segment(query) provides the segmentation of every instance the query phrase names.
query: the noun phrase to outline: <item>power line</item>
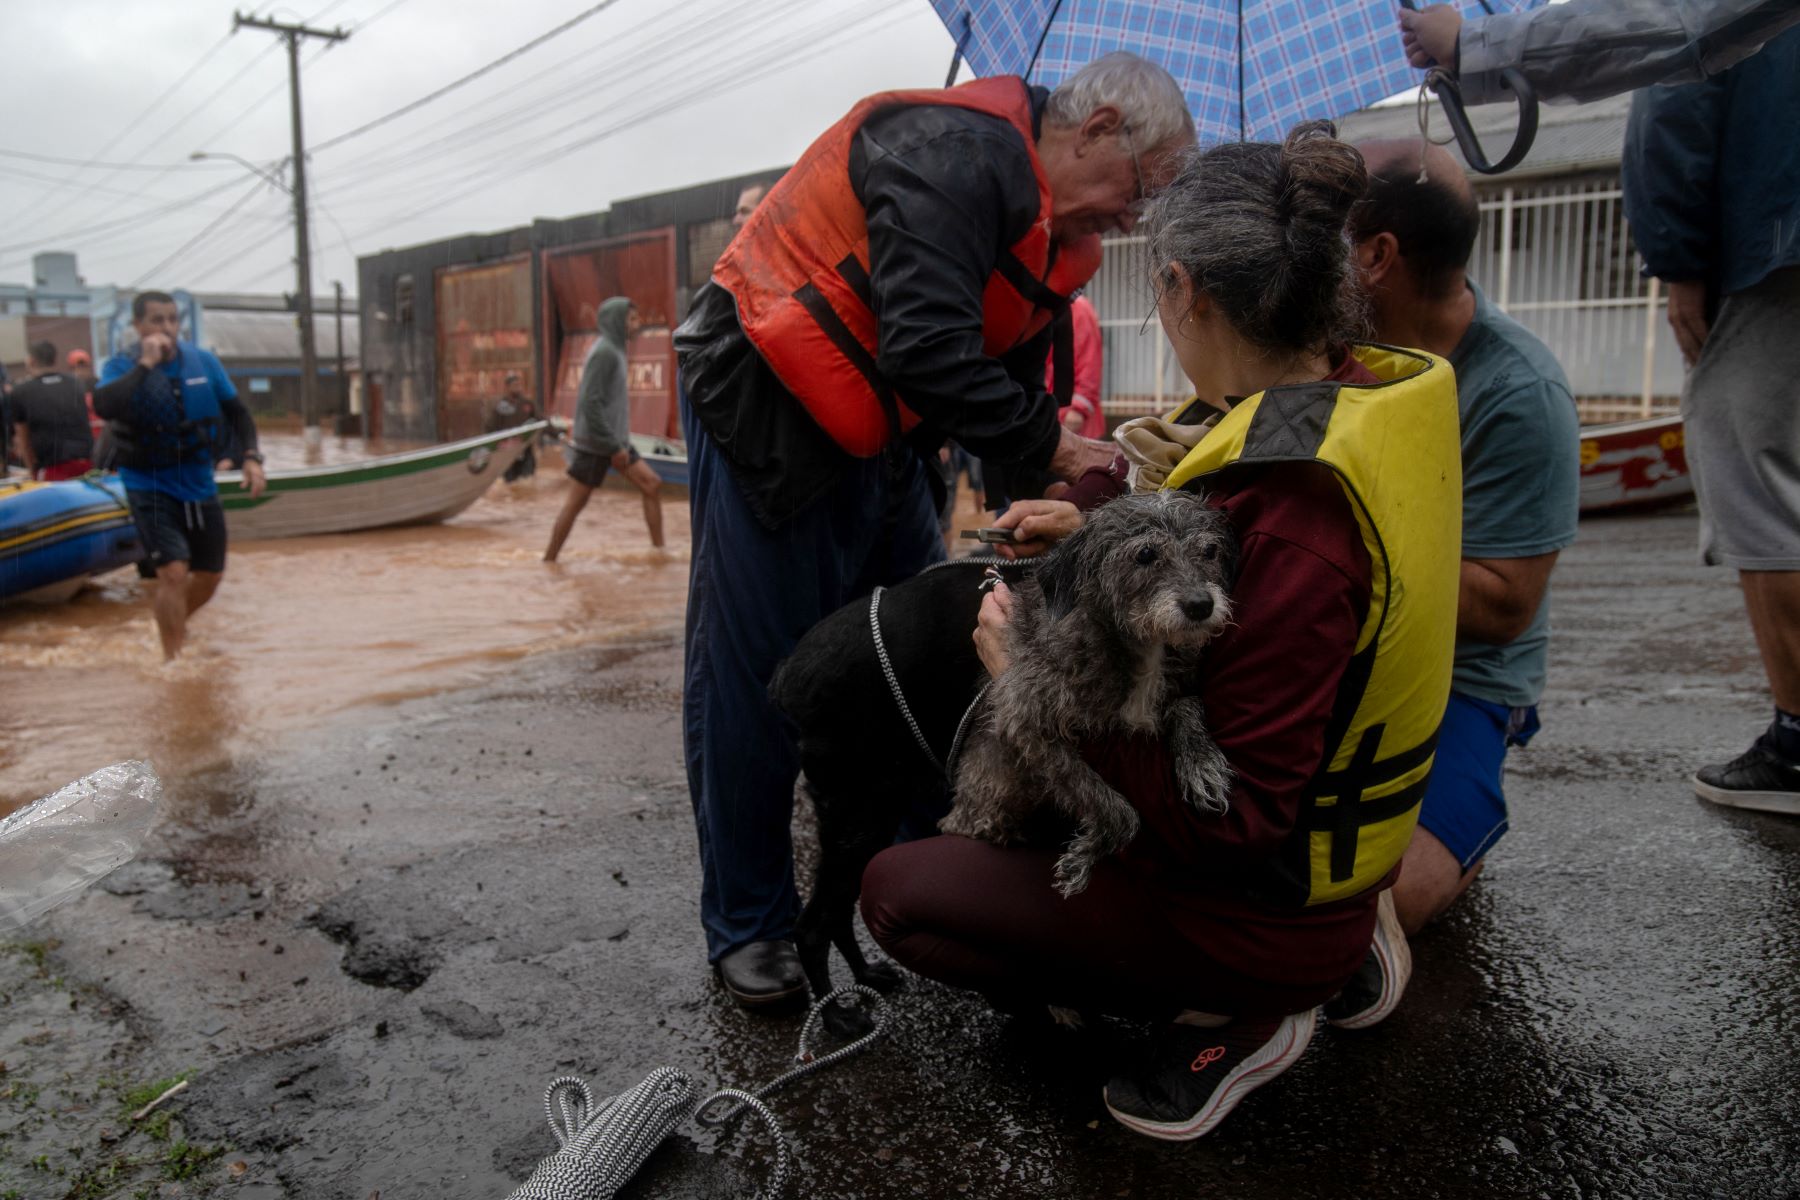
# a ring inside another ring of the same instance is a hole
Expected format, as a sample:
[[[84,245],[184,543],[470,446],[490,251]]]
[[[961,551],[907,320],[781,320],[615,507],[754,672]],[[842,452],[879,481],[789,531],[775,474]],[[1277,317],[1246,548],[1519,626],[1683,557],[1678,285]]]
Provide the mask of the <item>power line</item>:
[[[82,159],[0,148],[0,157],[10,157],[51,164],[70,165],[91,169],[153,171],[165,171],[181,169],[216,169],[219,164],[206,164],[194,162],[177,162],[164,165],[127,162],[112,162],[93,159]]]
[[[8,164],[0,164],[0,178],[19,181],[23,184],[43,184],[54,185],[59,181],[56,176],[42,174]],[[98,184],[83,184],[84,189],[89,192],[116,196],[139,201],[169,201],[171,197],[134,190],[110,187]]]
[[[137,163],[154,147],[191,121],[240,80],[275,48],[271,45],[258,52],[233,75],[180,118],[141,146],[138,153],[127,161]],[[213,55],[230,41],[235,31],[235,27],[206,51],[196,63],[154,100],[142,108],[137,116],[96,154],[97,160],[148,117],[159,111],[160,105],[175,94]],[[44,196],[13,218],[15,228],[37,214],[39,210],[63,189]],[[336,7],[346,0],[331,0],[313,19]],[[66,182],[72,182],[79,178],[82,169],[78,168],[70,174]],[[105,179],[113,172],[109,167],[100,178]]]
[[[518,173],[552,162],[572,152],[705,100],[729,93],[773,74],[777,74],[830,49],[852,34],[856,26],[874,21],[877,29],[911,15],[883,1],[868,6],[868,14],[846,23],[840,15],[807,31],[830,30],[807,46],[806,51],[786,61],[777,62],[747,74],[736,74],[736,64],[725,64],[721,70],[697,82],[695,86],[672,100],[639,112],[612,125],[516,165]],[[433,203],[356,234],[359,239],[386,228],[420,217],[443,206],[503,182],[505,177],[491,176],[461,190],[434,196]]]
[[[95,154],[96,161],[115,147],[183,86],[232,39],[229,32],[199,56],[181,75],[153,100],[141,108],[136,116],[109,139]],[[64,177],[60,186],[13,216],[15,227],[37,213],[42,206],[61,195],[68,185],[79,179],[84,170],[94,169],[93,164],[83,163]]]
[[[647,73],[669,66],[668,46],[681,46],[694,62],[710,59],[709,40],[720,43],[737,39],[737,34],[720,26],[716,12],[703,11],[685,25],[679,24],[640,44],[630,45],[630,38],[665,19],[664,13],[621,32],[615,40],[622,47],[612,61],[639,65],[595,71],[591,49],[556,64],[534,78],[533,82],[545,85],[510,108],[492,112],[492,99],[485,99],[421,127],[414,135],[476,113],[476,119],[429,140],[385,147],[334,169],[332,179],[353,189],[372,182],[388,182],[395,170],[443,157],[438,148],[483,153],[477,143],[549,116],[570,113],[576,98],[632,86]],[[554,74],[565,66],[583,64],[588,81],[573,87],[558,80]],[[770,16],[805,3],[809,0],[784,0],[765,4],[758,14],[767,22]],[[534,143],[508,142],[504,152],[514,155]],[[679,71],[687,72],[686,61],[675,59]]]
[[[619,0],[602,0],[562,24],[533,39],[470,73],[402,107],[335,137],[319,143],[313,148],[320,151],[358,136],[419,108],[480,77],[561,34],[602,11],[613,6]]]
[[[422,145],[405,149],[383,160],[379,172],[366,171],[339,190],[365,192],[370,185],[391,183],[394,171],[438,159],[440,164],[419,176],[380,193],[380,199],[397,199],[465,180],[468,172],[457,160],[467,153],[491,159],[493,152],[480,148],[480,141],[499,136],[510,128],[545,115],[534,100],[495,116],[463,126]],[[694,80],[693,62],[724,62],[723,57],[712,52],[706,35],[692,41],[683,27],[675,27],[662,37],[620,53],[620,57],[642,64],[636,67],[596,72],[600,84],[560,94],[570,96],[619,88],[632,88],[643,93],[660,95],[666,83]],[[746,44],[738,33],[703,14],[698,23],[715,27],[714,40],[732,42],[736,60],[755,60],[764,50],[772,51],[792,38],[799,39],[840,26],[843,16],[835,16],[796,34],[778,30],[767,32],[764,42]],[[501,151],[511,160],[522,157],[575,129],[591,126],[600,111],[616,111],[616,101],[609,99],[595,111],[577,111],[572,119],[527,138],[508,140]],[[687,56],[671,58],[652,52],[657,46],[681,40],[688,50]],[[555,110],[558,116],[566,115],[572,108],[564,102]],[[785,0],[787,9],[804,4],[806,0]],[[356,203],[374,203],[376,199],[365,194]],[[332,176],[341,184],[346,174],[340,170]],[[865,5],[865,16],[873,14],[873,7]]]
[[[266,186],[266,181],[257,179],[253,185],[231,205],[194,235],[154,266],[139,274],[128,286],[135,288],[173,263],[189,250],[212,233]]]
[[[292,269],[292,240],[287,234],[292,222],[291,206],[284,195],[274,211],[264,206],[239,215],[232,226],[227,228],[208,245],[199,249],[192,260],[183,266],[183,275],[189,278],[202,278],[239,264],[247,257],[272,249],[280,252],[279,265]],[[260,198],[265,202],[276,197],[264,192]]]
[[[240,180],[230,179],[214,186],[172,201],[167,205],[84,228],[73,229],[0,246],[0,254],[60,242],[71,242],[110,230],[144,224],[157,218],[190,207],[196,202],[210,197],[237,185]]]

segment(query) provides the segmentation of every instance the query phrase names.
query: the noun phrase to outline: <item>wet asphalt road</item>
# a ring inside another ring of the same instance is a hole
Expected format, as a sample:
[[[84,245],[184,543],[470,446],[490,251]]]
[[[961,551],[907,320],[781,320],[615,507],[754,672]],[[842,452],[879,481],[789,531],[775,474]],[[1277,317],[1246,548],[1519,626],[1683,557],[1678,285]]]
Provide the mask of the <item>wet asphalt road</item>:
[[[1719,811],[1696,802],[1686,780],[1696,764],[1737,753],[1769,716],[1761,674],[1731,578],[1691,566],[1694,518],[1677,515],[1587,522],[1554,580],[1556,630],[1542,735],[1509,768],[1513,829],[1464,903],[1416,941],[1414,984],[1394,1018],[1360,1035],[1322,1029],[1305,1059],[1200,1142],[1173,1147],[1132,1136],[1106,1119],[1099,1085],[1137,1031],[1121,1024],[1076,1036],[1027,1031],[968,997],[917,981],[895,1000],[892,1042],[774,1099],[795,1138],[799,1194],[811,1197],[1792,1197],[1800,1194],[1800,821]],[[705,1086],[761,1080],[785,1067],[799,1019],[752,1019],[725,1002],[705,974],[695,900],[696,858],[679,753],[679,647],[672,638],[533,661],[497,686],[349,714],[280,748],[172,786],[165,823],[142,859],[48,922],[50,971],[84,998],[72,1011],[17,956],[0,961],[10,1011],[0,1045],[13,1079],[127,1069],[142,1078],[194,1069],[191,1090],[172,1105],[188,1139],[232,1147],[208,1177],[242,1198],[503,1198],[552,1146],[539,1101],[550,1076],[576,1072],[612,1093],[661,1064],[681,1065]],[[768,1161],[752,1132],[721,1141],[687,1128],[652,1164],[633,1196],[745,1195]],[[0,1155],[0,1194],[55,1197],[63,1186]],[[74,1102],[55,1119],[65,1139],[96,1138],[100,1118]],[[22,1123],[0,1112],[0,1132],[26,1142]]]

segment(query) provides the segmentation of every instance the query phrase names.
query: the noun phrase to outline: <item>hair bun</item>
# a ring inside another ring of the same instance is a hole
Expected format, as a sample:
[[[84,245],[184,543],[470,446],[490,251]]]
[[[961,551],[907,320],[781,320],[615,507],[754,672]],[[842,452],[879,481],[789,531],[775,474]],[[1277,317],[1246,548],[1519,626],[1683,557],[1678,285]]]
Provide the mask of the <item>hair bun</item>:
[[[1322,119],[1298,124],[1288,134],[1281,147],[1279,174],[1282,215],[1289,220],[1302,220],[1340,228],[1367,188],[1368,176],[1362,156],[1354,147],[1337,139],[1334,123]]]

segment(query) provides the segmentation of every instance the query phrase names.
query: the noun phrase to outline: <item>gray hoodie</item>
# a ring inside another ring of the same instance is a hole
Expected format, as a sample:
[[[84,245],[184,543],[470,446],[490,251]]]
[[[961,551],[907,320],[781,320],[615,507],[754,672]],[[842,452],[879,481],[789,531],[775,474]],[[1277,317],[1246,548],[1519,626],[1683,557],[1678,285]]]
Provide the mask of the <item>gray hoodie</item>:
[[[573,441],[576,449],[607,457],[630,446],[628,390],[626,363],[627,320],[632,301],[624,297],[611,297],[600,305],[597,318],[598,336],[584,362],[575,411]]]
[[[1800,22],[1800,5],[1793,0],[1571,0],[1566,4],[1464,20],[1459,39],[1459,82],[1465,103],[1476,104],[1510,99],[1498,77],[1505,67],[1519,68],[1544,101],[1588,101],[1660,83],[1679,84],[1715,76],[1753,53],[1784,30]]]

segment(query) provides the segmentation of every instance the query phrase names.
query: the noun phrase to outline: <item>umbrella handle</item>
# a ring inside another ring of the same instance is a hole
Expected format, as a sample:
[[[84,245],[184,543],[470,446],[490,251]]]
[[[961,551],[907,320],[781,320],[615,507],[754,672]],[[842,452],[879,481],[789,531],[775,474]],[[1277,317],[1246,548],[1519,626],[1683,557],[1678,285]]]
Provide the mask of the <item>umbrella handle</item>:
[[[1497,163],[1489,162],[1475,132],[1469,123],[1455,77],[1440,71],[1435,71],[1427,82],[1441,101],[1446,118],[1470,168],[1484,174],[1498,174],[1508,171],[1522,161],[1533,143],[1538,125],[1538,101],[1532,86],[1519,70],[1508,67],[1501,72],[1501,81],[1516,97],[1519,109],[1518,127],[1511,146]]]

